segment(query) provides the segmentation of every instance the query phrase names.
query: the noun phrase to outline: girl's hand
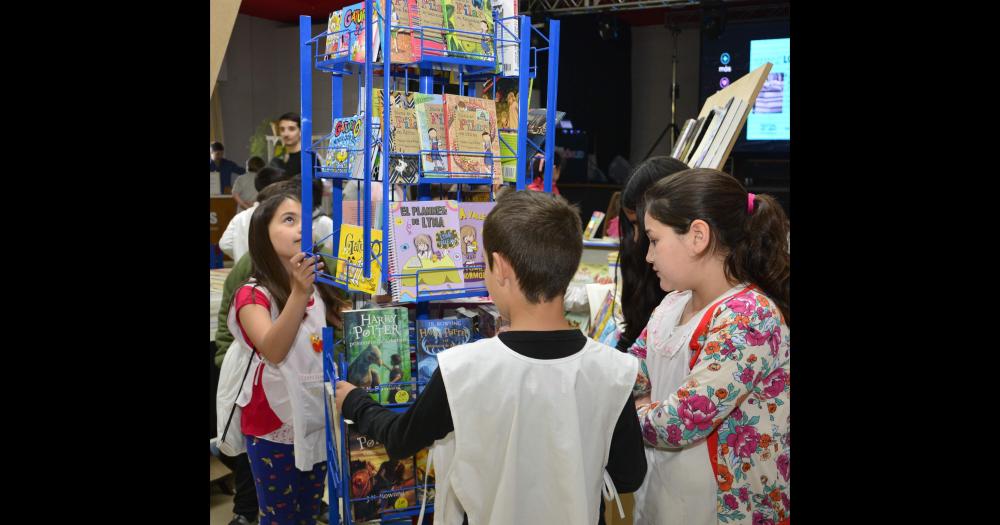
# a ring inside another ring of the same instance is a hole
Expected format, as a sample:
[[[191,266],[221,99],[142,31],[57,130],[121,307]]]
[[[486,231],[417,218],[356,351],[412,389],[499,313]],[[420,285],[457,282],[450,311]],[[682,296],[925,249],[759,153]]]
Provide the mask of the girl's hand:
[[[291,277],[291,293],[299,292],[307,295],[311,294],[313,285],[315,280],[314,267],[322,269],[324,263],[316,257],[306,258],[305,252],[300,252],[293,256],[290,260],[293,270]]]
[[[651,404],[651,397],[647,395],[643,397],[635,399],[635,405],[636,409],[637,409],[643,406]]]

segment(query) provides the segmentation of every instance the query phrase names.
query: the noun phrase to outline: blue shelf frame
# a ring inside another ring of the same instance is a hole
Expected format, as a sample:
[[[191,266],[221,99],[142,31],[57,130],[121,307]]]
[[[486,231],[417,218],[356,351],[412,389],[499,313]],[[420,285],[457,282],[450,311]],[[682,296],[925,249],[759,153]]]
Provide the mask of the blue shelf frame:
[[[375,62],[372,51],[372,23],[365,22],[365,61],[357,62],[343,57],[328,59],[319,51],[320,39],[332,35],[325,31],[313,37],[311,16],[299,16],[301,128],[303,137],[312,137],[313,112],[312,69],[331,74],[331,119],[343,116],[343,82],[345,76],[357,76],[359,95],[365,97],[365,116],[371,113],[375,70],[382,72],[382,93],[389,93],[391,81],[403,77],[405,91],[409,91],[410,71],[414,70],[419,80],[419,93],[434,94],[436,71],[457,72],[460,94],[475,97],[475,82],[495,78],[518,78],[519,94],[529,94],[519,108],[516,151],[515,190],[523,190],[534,176],[530,169],[528,147],[544,155],[543,188],[551,194],[555,128],[554,121],[557,106],[560,21],[550,19],[548,36],[533,27],[528,15],[500,18],[494,12],[494,34],[492,38],[492,59],[480,60],[450,56],[443,51],[426,49],[426,39],[421,39],[421,60],[406,64],[392,63],[391,46],[382,46],[382,61]],[[364,255],[360,267],[339,257],[339,233],[342,222],[343,190],[339,184],[333,184],[331,218],[335,227],[331,236],[312,244],[312,222],[302,221],[303,250],[311,255],[320,255],[346,263],[348,275],[352,269],[361,269],[364,278],[371,278],[372,159],[373,131],[372,118],[364,118],[364,177],[359,179],[343,171],[315,170],[315,156],[322,143],[303,148],[301,159],[303,218],[312,216],[312,181],[315,177],[359,183],[364,197],[359,202],[364,239]],[[326,411],[328,486],[331,494],[329,524],[341,524],[338,501],[342,501],[345,524],[351,525],[349,469],[339,470],[330,413]],[[548,52],[545,148],[541,147],[527,137],[528,107],[530,103],[529,81],[537,77],[538,52]],[[491,201],[493,197],[492,179],[483,177],[427,176],[420,162],[417,183],[419,201],[431,200],[430,184],[458,184],[460,193],[462,184],[489,184]],[[449,293],[416,294],[416,320],[429,319],[430,303],[488,295],[484,284]],[[389,133],[382,133],[381,155],[382,193],[382,239],[389,240],[389,205],[394,189],[388,184],[389,162]],[[373,8],[372,2],[365,2],[365,21],[373,21],[373,13],[379,17],[383,43],[391,42],[391,29],[408,29],[422,34],[426,29],[463,33],[443,28],[390,25],[383,22],[391,20],[392,2],[384,2],[385,14]],[[497,74],[498,42],[518,44],[518,75]],[[334,337],[332,327],[323,330],[324,378],[331,390],[338,380],[334,363]],[[381,251],[382,285],[393,279],[417,274],[390,274],[387,247]],[[340,418],[340,465],[349,465],[345,422]],[[342,283],[333,275],[317,270],[317,280],[348,291],[347,279]],[[382,519],[400,518],[419,514],[419,508],[383,515]],[[384,103],[380,129],[389,129],[391,104]],[[516,36],[503,22],[513,20],[519,22],[519,32]],[[532,31],[547,47],[531,48]],[[326,253],[318,253],[317,246],[331,239]],[[411,323],[411,348],[415,348],[415,329]],[[405,410],[409,403],[390,407],[398,411]],[[458,267],[439,271],[464,270]],[[512,156],[493,156],[502,160]],[[433,512],[433,506],[429,505],[426,512]],[[419,497],[419,483],[414,488]],[[347,363],[340,362],[342,371]]]

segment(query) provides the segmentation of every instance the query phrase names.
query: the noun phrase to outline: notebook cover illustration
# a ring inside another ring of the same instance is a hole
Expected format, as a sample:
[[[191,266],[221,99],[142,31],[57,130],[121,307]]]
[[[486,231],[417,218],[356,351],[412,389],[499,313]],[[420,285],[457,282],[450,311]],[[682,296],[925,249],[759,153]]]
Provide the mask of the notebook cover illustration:
[[[459,235],[459,220],[458,203],[454,200],[394,202],[390,204],[391,235],[390,265],[393,269],[393,299],[400,302],[412,302],[416,300],[418,291],[421,297],[453,293],[462,290],[465,285],[461,268],[463,260]]]
[[[460,240],[463,258],[463,265],[465,266],[464,279],[467,286],[477,283],[484,285],[485,262],[481,244],[483,225],[487,214],[494,208],[495,202],[460,202],[459,206]]]

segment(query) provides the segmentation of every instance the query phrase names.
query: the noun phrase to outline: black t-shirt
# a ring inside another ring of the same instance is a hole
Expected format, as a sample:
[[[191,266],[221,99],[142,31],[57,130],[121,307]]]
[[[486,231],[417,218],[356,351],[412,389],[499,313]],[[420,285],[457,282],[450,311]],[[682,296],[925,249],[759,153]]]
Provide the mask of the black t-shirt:
[[[269,164],[272,167],[283,170],[286,175],[291,176],[301,173],[301,151],[290,154],[287,162],[280,157],[273,157]]]

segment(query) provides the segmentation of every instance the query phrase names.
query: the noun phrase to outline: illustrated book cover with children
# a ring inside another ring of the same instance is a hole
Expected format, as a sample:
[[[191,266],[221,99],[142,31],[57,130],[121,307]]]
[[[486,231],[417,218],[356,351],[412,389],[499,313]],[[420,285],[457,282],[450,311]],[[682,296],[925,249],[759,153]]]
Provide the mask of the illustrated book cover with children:
[[[416,320],[417,334],[417,380],[424,382],[420,390],[431,378],[438,366],[437,357],[438,353],[449,348],[467,343],[472,340],[472,320],[468,318],[461,318],[457,319],[420,319]]]
[[[374,309],[350,310],[343,312],[344,333],[347,356],[347,381],[357,387],[372,388],[386,384],[412,381],[407,308],[403,307],[391,307]],[[412,385],[384,388],[371,394],[373,399],[382,404],[408,403],[412,399],[414,390]]]
[[[417,13],[417,0],[393,0],[390,18],[390,43],[381,47],[390,51],[390,63],[411,63],[421,60],[420,32],[410,29],[416,25]],[[380,0],[379,4],[382,13],[385,13],[385,0]],[[380,32],[379,38],[383,37]]]
[[[447,130],[445,138],[448,151],[454,152],[449,155],[449,169],[453,177],[492,178],[494,184],[502,183],[502,168],[498,157],[500,153],[496,122],[497,118],[495,102],[493,100],[455,95],[445,95],[444,100],[444,118]],[[476,154],[456,154],[455,151],[468,152],[476,152]]]
[[[454,293],[464,288],[461,245],[459,236],[460,222],[457,202],[453,200],[394,202],[390,204],[390,220],[392,224],[390,230],[390,265],[393,271],[392,280],[393,300],[397,302],[416,302],[418,291],[421,297]]]
[[[370,294],[376,294],[381,278],[381,257],[383,246],[381,229],[371,229],[371,245],[370,278],[364,278],[363,268],[364,244],[363,227],[345,223],[341,225],[335,281],[347,285],[349,290],[364,292]]]
[[[384,514],[414,507],[419,504],[415,490],[417,482],[416,469],[416,459],[412,456],[400,459],[390,459],[384,444],[358,432],[354,425],[348,425],[348,452],[350,472],[350,492],[352,519],[353,523],[378,523],[378,519]]]
[[[445,138],[446,133],[443,108],[444,102],[443,95],[414,93],[418,133],[420,141],[422,169],[424,177],[430,178],[437,177],[448,177],[448,154],[441,151],[447,149]]]
[[[446,45],[449,56],[474,60],[492,61],[494,57],[494,39],[492,9],[485,0],[442,0]]]
[[[495,202],[459,202],[460,239],[464,269],[464,279],[467,286],[477,283],[484,285],[485,263],[481,244],[483,224],[487,215],[495,206]]]
[[[390,91],[390,109],[389,113],[390,127],[389,180],[391,184],[412,184],[417,183],[420,145],[420,139],[417,123],[417,113],[414,93],[405,93],[401,91]],[[384,94],[381,88],[373,88],[373,128],[381,129],[383,121]]]
[[[445,55],[444,34],[442,30],[444,26],[443,6],[441,0],[416,0],[417,8],[416,18],[413,25],[423,29],[416,34],[421,38],[422,49],[421,56],[425,55],[441,57]]]

